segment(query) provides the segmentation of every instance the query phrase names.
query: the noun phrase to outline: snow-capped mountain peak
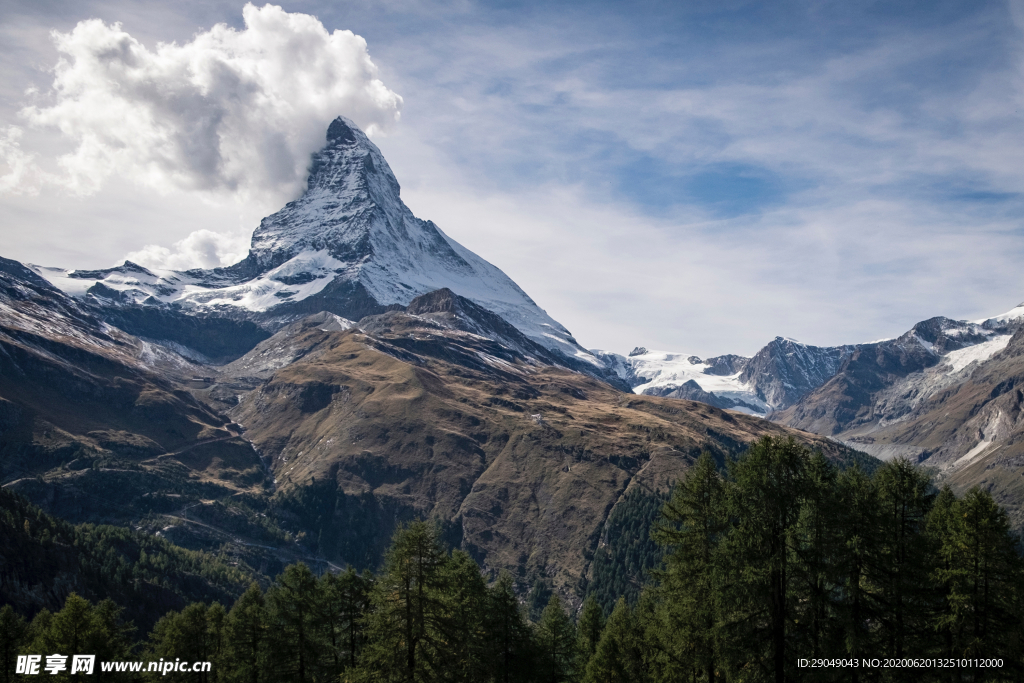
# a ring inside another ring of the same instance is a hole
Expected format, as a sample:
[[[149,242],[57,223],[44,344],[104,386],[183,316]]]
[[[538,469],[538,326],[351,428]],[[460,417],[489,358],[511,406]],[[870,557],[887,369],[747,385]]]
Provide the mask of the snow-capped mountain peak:
[[[263,220],[254,232],[248,257],[233,266],[210,270],[162,271],[129,264],[101,271],[80,271],[35,267],[35,271],[71,295],[94,298],[101,306],[168,306],[185,313],[248,319],[272,329],[321,309],[354,320],[398,306],[403,307],[422,294],[446,288],[499,315],[539,345],[599,368],[604,366],[499,269],[443,233],[434,223],[416,218],[400,198],[400,185],[377,146],[349,120],[339,116],[328,127],[325,147],[312,157],[307,187],[302,196]]]

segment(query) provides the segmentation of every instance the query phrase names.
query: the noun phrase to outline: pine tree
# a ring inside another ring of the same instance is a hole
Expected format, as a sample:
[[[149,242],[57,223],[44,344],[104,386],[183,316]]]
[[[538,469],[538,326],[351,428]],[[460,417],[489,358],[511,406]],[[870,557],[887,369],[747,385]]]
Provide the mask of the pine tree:
[[[536,638],[539,658],[537,674],[538,683],[560,683],[576,680],[577,646],[577,634],[573,623],[564,610],[557,593],[552,595],[542,614],[536,630]]]
[[[443,653],[449,680],[461,683],[475,683],[482,680],[486,674],[486,637],[484,621],[487,607],[487,588],[478,566],[467,553],[456,549],[444,567],[442,581],[445,586],[444,595],[446,606],[444,617],[438,623],[440,631],[444,634],[447,645]]]
[[[321,624],[325,632],[325,639],[328,647],[327,666],[334,679],[344,670],[354,667],[363,641],[362,625],[361,621],[369,606],[369,592],[373,577],[368,573],[362,577],[350,566],[345,573],[337,574],[325,574],[320,580],[320,591],[319,612]]]
[[[367,680],[394,682],[423,683],[444,680],[444,657],[447,646],[441,627],[446,616],[445,585],[445,566],[449,560],[440,546],[435,532],[425,522],[417,521],[396,531],[391,547],[386,556],[383,573],[377,578],[370,595],[371,609],[365,620],[367,642],[360,656],[359,666]]]
[[[484,624],[488,642],[488,660],[491,664],[489,678],[497,683],[524,683],[531,678],[535,666],[530,629],[524,618],[522,610],[513,588],[513,580],[509,572],[502,572],[494,586],[488,592],[488,608]]]
[[[930,545],[937,552],[930,583],[936,595],[936,602],[929,614],[932,629],[935,633],[937,654],[942,657],[956,658],[955,644],[958,624],[955,615],[956,607],[953,602],[953,586],[954,574],[952,570],[958,558],[958,554],[953,549],[953,538],[957,535],[959,523],[957,517],[957,498],[947,484],[937,495],[926,522],[926,532],[929,537]],[[949,678],[954,679],[951,672]]]
[[[211,661],[215,658],[221,639],[220,628],[223,609],[217,610],[201,603],[191,603],[180,612],[170,612],[160,619],[155,626],[152,636],[153,657],[168,661],[182,660],[190,662]],[[162,674],[152,675],[152,680],[212,682],[215,674],[211,665],[211,671],[195,673],[170,672],[166,676]],[[209,618],[212,614],[217,622],[212,624]]]
[[[124,674],[105,674],[96,670],[92,675],[70,674],[71,656],[95,654],[96,662],[117,660],[132,659],[132,649],[131,635],[134,629],[120,620],[121,609],[109,600],[105,600],[95,607],[87,600],[73,593],[68,596],[62,609],[54,614],[44,611],[38,614],[29,627],[29,642],[23,651],[33,654],[61,654],[69,656],[67,670],[47,679],[59,681],[113,680],[116,676],[121,680],[132,680]]]
[[[995,503],[990,494],[975,487],[952,505],[940,551],[944,564],[936,573],[937,577],[947,588],[948,611],[940,625],[951,634],[954,657],[993,657],[993,646],[1004,647],[1009,643],[1021,618],[1017,608],[1022,568],[1016,538],[1011,534],[1007,513]]]
[[[212,683],[218,683],[224,680],[225,669],[224,665],[226,657],[226,636],[225,632],[227,613],[223,606],[218,603],[212,603],[206,614],[209,638],[209,656],[207,661],[211,661],[211,671],[208,675],[208,680]]]
[[[10,605],[4,605],[0,610],[0,683],[11,683],[15,680],[16,660],[20,650],[26,639],[28,626],[24,618],[15,612]]]
[[[579,661],[577,665],[577,671],[585,671],[587,664],[593,656],[597,648],[605,622],[604,615],[595,598],[590,594],[584,601],[577,624]]]
[[[588,664],[583,677],[583,683],[644,683],[653,680],[649,670],[644,644],[645,638],[644,630],[637,613],[632,610],[624,598],[620,598],[606,624],[593,657]],[[667,681],[682,680],[677,675],[671,674],[662,679]],[[644,605],[646,596],[641,596],[639,604]],[[637,612],[643,610],[639,606]]]
[[[839,526],[839,511],[836,506],[837,474],[835,467],[820,452],[816,452],[808,463],[803,501],[795,531],[795,552],[793,570],[796,592],[800,597],[795,620],[796,640],[809,657],[818,658],[842,651],[842,631],[834,627],[837,621],[837,588],[841,583],[839,562],[843,540]],[[807,676],[812,679],[818,671],[808,671]]]
[[[723,545],[729,573],[725,607],[730,634],[743,654],[737,665],[762,667],[767,678],[783,683],[787,678],[788,662],[787,646],[796,602],[793,590],[790,562],[794,540],[794,529],[800,514],[809,451],[792,439],[766,436],[752,444],[745,455],[730,465],[730,473],[733,481],[728,490],[728,509],[735,522]]]
[[[859,467],[855,466],[842,471],[837,479],[836,509],[838,518],[837,527],[844,542],[840,545],[837,565],[839,585],[842,589],[842,599],[838,607],[846,655],[857,660],[871,653],[871,635],[866,625],[875,620],[876,608],[873,598],[868,589],[867,576],[870,559],[875,553],[877,538],[877,493],[873,483]],[[851,680],[855,683],[859,680],[860,670],[855,668],[850,672]]]
[[[232,683],[261,683],[266,680],[268,661],[268,615],[263,593],[258,584],[253,582],[247,591],[238,598],[227,615],[225,626],[225,674]]]
[[[271,665],[275,676],[296,683],[305,683],[313,680],[324,648],[318,606],[320,596],[317,579],[307,565],[299,563],[288,566],[268,591],[266,597],[269,616]]]
[[[905,458],[899,458],[885,464],[874,476],[878,499],[877,530],[877,544],[871,557],[869,579],[875,587],[878,601],[879,629],[877,640],[882,654],[897,658],[905,657],[911,652],[922,653],[922,639],[929,636],[925,617],[931,560],[925,528],[927,515],[934,498],[929,492],[930,479]]]
[[[718,551],[726,529],[725,489],[712,456],[705,452],[677,485],[662,511],[664,522],[655,528],[653,538],[669,550],[664,560],[664,569],[655,575],[661,580],[655,593],[662,603],[658,644],[670,661],[688,670],[696,671],[698,676],[710,683],[717,678],[719,588]]]

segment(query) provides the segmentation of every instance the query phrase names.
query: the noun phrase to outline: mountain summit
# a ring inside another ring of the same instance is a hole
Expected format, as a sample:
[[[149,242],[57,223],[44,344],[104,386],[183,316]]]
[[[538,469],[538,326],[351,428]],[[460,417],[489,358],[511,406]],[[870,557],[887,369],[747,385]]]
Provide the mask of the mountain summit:
[[[313,155],[305,194],[264,220],[254,232],[248,257],[233,266],[208,270],[172,271],[150,270],[128,262],[116,268],[93,271],[36,268],[36,272],[67,293],[92,299],[101,308],[168,309],[195,317],[214,317],[250,320],[271,331],[312,312],[327,311],[353,320],[406,306],[417,296],[445,288],[495,313],[541,346],[595,367],[603,366],[502,271],[444,234],[433,222],[416,218],[400,198],[400,185],[380,151],[352,121],[339,116],[328,127],[326,147]]]

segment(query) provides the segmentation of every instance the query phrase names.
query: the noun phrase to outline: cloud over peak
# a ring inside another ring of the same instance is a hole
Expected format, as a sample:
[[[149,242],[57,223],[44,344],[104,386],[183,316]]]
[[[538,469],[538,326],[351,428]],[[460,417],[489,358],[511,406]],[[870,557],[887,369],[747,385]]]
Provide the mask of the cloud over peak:
[[[150,50],[116,23],[108,25],[97,18],[79,22],[68,34],[54,31],[51,35],[60,54],[50,92],[37,96],[41,101],[20,111],[23,118],[34,126],[59,130],[74,150],[57,158],[58,172],[31,171],[32,154],[21,149],[16,131],[10,131],[0,145],[0,154],[10,171],[0,178],[0,190],[34,192],[42,182],[56,183],[79,195],[94,194],[111,175],[120,175],[160,191],[196,191],[212,197],[283,199],[302,190],[311,153],[322,147],[327,124],[340,113],[349,117],[370,134],[384,132],[398,120],[402,99],[380,81],[362,37],[340,29],[331,33],[312,15],[285,12],[280,6],[247,4],[243,10],[245,29],[237,30],[221,23],[184,44],[160,43]]]

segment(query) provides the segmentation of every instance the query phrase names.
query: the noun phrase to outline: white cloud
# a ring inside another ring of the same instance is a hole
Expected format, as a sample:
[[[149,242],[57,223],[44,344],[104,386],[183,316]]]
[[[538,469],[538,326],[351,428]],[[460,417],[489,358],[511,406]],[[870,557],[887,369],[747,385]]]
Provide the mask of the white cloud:
[[[347,115],[371,135],[385,131],[397,121],[402,98],[383,85],[361,37],[339,29],[330,34],[314,16],[285,12],[279,6],[247,4],[243,10],[245,28],[239,31],[220,23],[184,44],[160,43],[151,50],[122,29],[119,23],[108,25],[97,19],[82,21],[69,33],[51,33],[61,57],[54,70],[54,80],[46,101],[24,108],[20,114],[34,126],[57,128],[75,149],[57,159],[61,173],[47,177],[79,195],[93,194],[115,173],[160,191],[196,191],[207,197],[258,201],[272,207],[302,190],[311,153],[323,146],[327,124],[339,114]],[[6,142],[0,140],[0,154],[12,170],[0,180],[0,189],[28,192],[45,177],[29,169],[32,160],[8,133]]]
[[[225,234],[202,229],[192,233],[169,248],[154,244],[150,244],[137,251],[127,254],[126,259],[148,268],[163,268],[177,270],[186,270],[194,268],[211,268],[231,265],[244,258],[248,250],[250,236],[248,232]]]
[[[37,195],[43,184],[53,181],[53,177],[39,169],[35,162],[35,155],[22,150],[20,142],[22,135],[22,130],[15,126],[8,126],[4,131],[0,132],[0,161],[7,166],[7,172],[0,176],[0,193],[5,192],[28,195]]]

